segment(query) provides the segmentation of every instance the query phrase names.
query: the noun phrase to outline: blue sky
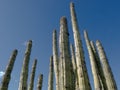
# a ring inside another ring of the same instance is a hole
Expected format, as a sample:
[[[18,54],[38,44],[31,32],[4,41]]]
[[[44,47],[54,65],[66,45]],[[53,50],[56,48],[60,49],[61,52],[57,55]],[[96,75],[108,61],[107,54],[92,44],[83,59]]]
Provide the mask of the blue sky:
[[[57,29],[58,35],[59,33],[59,25],[60,17],[65,16],[67,17],[69,30],[70,34],[70,42],[73,43],[73,36],[71,26],[69,3],[72,1],[75,3],[75,7],[79,24],[80,31],[82,38],[83,46],[84,48],[86,61],[90,79],[91,80],[91,84],[93,84],[91,73],[90,64],[86,47],[85,42],[83,36],[83,30],[85,29],[88,31],[90,39],[96,41],[97,39],[101,40],[106,52],[116,81],[118,86],[118,89],[120,89],[120,72],[119,68],[120,60],[119,61],[120,54],[119,56],[120,50],[120,39],[119,41],[120,35],[120,1],[118,0],[71,0],[50,0],[31,0],[27,1],[23,0],[0,0],[0,64],[1,62],[0,68],[0,72],[4,72],[5,68],[8,63],[9,58],[11,54],[14,49],[18,49],[18,54],[12,74],[12,76],[9,87],[9,90],[17,90],[18,86],[22,63],[23,63],[24,53],[26,48],[25,44],[29,39],[33,40],[33,44],[31,56],[30,61],[30,65],[29,71],[31,71],[32,64],[34,59],[37,58],[38,60],[36,76],[35,81],[36,82],[38,77],[40,73],[43,73],[44,77],[43,90],[47,90],[48,81],[49,63],[49,58],[52,54],[52,33],[53,29]],[[36,84],[35,82],[35,87],[36,89]]]

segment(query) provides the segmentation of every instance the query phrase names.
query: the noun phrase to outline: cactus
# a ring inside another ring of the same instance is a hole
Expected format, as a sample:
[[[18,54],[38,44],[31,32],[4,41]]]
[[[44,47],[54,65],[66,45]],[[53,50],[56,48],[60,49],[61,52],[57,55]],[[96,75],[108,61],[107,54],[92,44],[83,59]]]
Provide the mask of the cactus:
[[[76,61],[74,49],[73,45],[72,44],[70,45],[71,51],[72,62],[73,66],[74,72],[76,72],[77,66],[76,65]]]
[[[60,59],[62,57],[59,57],[59,88],[61,90],[65,90],[63,89],[64,87],[64,73],[63,64],[63,60]],[[61,46],[61,34],[59,36],[59,49]],[[61,33],[61,31],[59,32]]]
[[[68,36],[69,36],[67,25],[67,21],[66,17],[62,17],[60,20],[60,59],[63,63],[62,62],[63,66],[63,70],[61,74],[63,74],[63,78],[62,76],[63,82],[63,89],[60,90],[73,90],[72,87],[72,81],[71,80],[72,76],[71,78],[70,64],[70,57],[69,44],[69,40]]]
[[[24,59],[21,73],[20,78],[19,86],[18,90],[27,90],[27,86],[28,72],[28,68],[30,57],[31,52],[32,42],[30,39],[27,45],[27,49],[26,50]]]
[[[104,50],[102,46],[102,45],[98,39],[96,42],[96,44],[97,48],[100,59],[101,62],[103,67],[103,71],[104,73],[107,86],[108,90],[117,90],[116,82],[115,81],[112,73],[111,68],[108,61]]]
[[[94,86],[95,90],[103,90],[102,87],[100,80],[100,77],[98,71],[97,65],[93,51],[91,46],[90,41],[88,36],[87,31],[84,31],[84,36],[86,43],[86,44],[88,51],[91,65],[92,72],[94,81]]]
[[[63,89],[64,83],[64,73],[63,70],[64,72],[63,67],[63,62],[62,59],[61,61],[59,57],[60,62],[59,60],[59,89],[61,90],[65,90]]]
[[[56,30],[54,30],[53,33],[53,57],[54,69],[56,81],[56,90],[59,90],[59,73],[58,60],[58,56],[57,43],[57,37]]]
[[[11,78],[11,73],[13,69],[14,64],[17,54],[18,51],[15,49],[13,52],[11,58],[10,56],[9,64],[7,66],[5,73],[3,77],[2,83],[0,89],[1,90],[8,90],[9,83]]]
[[[101,66],[100,58],[99,57],[96,49],[93,41],[90,41],[91,47],[93,51],[95,58],[98,69],[98,72],[100,76],[101,85],[104,90],[108,90],[107,87],[104,74],[103,71],[102,64]]]
[[[38,79],[37,90],[42,90],[43,78],[43,74],[40,74],[40,75]]]
[[[52,48],[53,52],[53,56],[50,57],[49,71],[48,82],[48,90],[54,90],[55,87],[56,89],[57,90],[91,90],[90,82],[89,79],[86,65],[85,61],[83,48],[82,46],[82,42],[80,34],[75,11],[74,4],[72,3],[70,3],[70,12],[71,16],[72,28],[74,40],[75,50],[74,49],[73,44],[69,45],[69,34],[68,30],[67,21],[66,17],[61,17],[60,21],[60,25],[59,44],[59,49],[57,46],[57,34],[56,30],[53,31],[52,42],[53,46]],[[115,81],[112,73],[111,68],[109,64],[104,50],[100,41],[96,41],[97,50],[92,41],[90,41],[88,35],[86,31],[84,31],[84,36],[86,43],[90,60],[93,78],[94,80],[94,84],[95,90],[117,90],[116,82]],[[20,80],[18,90],[33,90],[34,86],[35,71],[36,71],[37,60],[35,59],[32,67],[32,71],[31,73],[29,86],[27,86],[28,72],[30,56],[31,54],[32,42],[33,41],[29,40],[27,46],[24,57],[23,64],[20,76]],[[14,64],[17,54],[17,50],[14,50],[12,55],[10,58],[10,60],[5,72],[0,88],[0,90],[8,90],[9,83],[11,78],[11,74]],[[43,82],[43,74],[40,74],[38,78],[37,87],[36,85],[36,90],[42,90]],[[54,86],[54,72],[55,74],[56,86]],[[70,50],[71,48],[71,52],[70,54]],[[57,52],[60,51],[59,53]]]
[[[74,49],[73,45],[71,43],[70,47],[71,49],[71,53],[72,63],[74,75],[74,78],[75,82],[74,80],[75,86],[75,90],[78,90],[79,88],[78,82],[77,69],[76,61]]]
[[[76,57],[77,67],[78,80],[79,84],[79,89],[82,90],[91,90],[91,87],[89,81],[87,70],[85,62],[83,49],[82,46],[82,42],[80,38],[79,28],[78,27],[76,15],[74,8],[74,4],[72,3],[70,3],[70,7],[71,17],[73,32],[75,47],[76,54],[75,52]]]
[[[29,90],[33,90],[34,86],[34,81],[36,68],[37,63],[37,59],[35,59],[32,67],[32,70],[30,78],[30,83],[28,89]]]
[[[53,55],[52,57],[51,55],[50,60],[49,73],[48,88],[48,90],[53,90],[53,74],[54,76],[53,69]]]

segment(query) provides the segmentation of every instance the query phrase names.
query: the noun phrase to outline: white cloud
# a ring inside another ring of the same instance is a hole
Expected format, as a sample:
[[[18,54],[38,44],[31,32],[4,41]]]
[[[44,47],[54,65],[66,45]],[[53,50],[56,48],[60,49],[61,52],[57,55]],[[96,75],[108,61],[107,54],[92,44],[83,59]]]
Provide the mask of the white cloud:
[[[5,73],[6,72],[1,71],[0,72],[0,79]]]

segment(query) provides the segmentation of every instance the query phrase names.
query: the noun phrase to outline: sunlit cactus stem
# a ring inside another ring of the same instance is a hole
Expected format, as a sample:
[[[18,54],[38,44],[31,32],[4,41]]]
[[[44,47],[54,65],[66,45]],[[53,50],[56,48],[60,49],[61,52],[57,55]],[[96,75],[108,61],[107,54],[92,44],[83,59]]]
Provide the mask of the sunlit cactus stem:
[[[36,68],[37,63],[37,59],[35,59],[32,67],[32,70],[30,78],[30,83],[28,89],[29,90],[33,90],[34,86],[34,81]]]
[[[91,87],[89,81],[87,70],[85,62],[84,54],[83,50],[82,43],[80,36],[79,28],[78,27],[76,15],[74,7],[74,4],[72,3],[70,3],[70,7],[71,17],[72,25],[74,40],[75,46],[75,50],[76,54],[75,52],[76,57],[77,69],[78,78],[79,88],[81,90],[91,90]]]
[[[103,67],[103,71],[104,73],[107,86],[108,90],[117,90],[116,81],[115,83],[114,77],[112,73],[111,68],[110,66],[107,58],[103,47],[102,46],[102,45],[98,39],[96,42],[96,44],[97,48],[100,59],[101,62]]]
[[[72,44],[70,45],[71,53],[72,63],[74,75],[74,80],[76,81],[72,81],[75,83],[75,90],[78,90],[79,88],[78,79],[77,72],[77,68],[75,55],[74,48]]]
[[[62,62],[63,66],[63,70],[61,74],[62,74],[64,75],[60,78],[63,80],[63,89],[60,90],[73,90],[72,87],[73,87],[72,84],[71,78],[72,79],[71,75],[72,77],[71,73],[70,69],[71,71],[70,65],[70,61],[71,63],[70,58],[70,52],[69,47],[70,49],[69,44],[69,36],[67,24],[67,20],[66,17],[62,17],[60,20],[60,46],[59,44],[60,48],[60,59],[63,63]]]
[[[98,68],[98,72],[100,77],[100,81],[102,86],[102,90],[105,89],[103,90],[108,90],[107,87],[105,77],[103,71],[102,65],[100,61],[100,59],[97,52],[96,48],[93,41],[90,41],[91,46],[95,57],[96,63]]]
[[[43,74],[40,74],[40,75],[38,79],[37,90],[42,90],[43,78]]]
[[[58,55],[57,42],[57,33],[55,29],[53,32],[53,59],[54,69],[56,81],[56,90],[59,90],[59,68],[58,63],[59,65],[58,60]]]
[[[22,69],[20,77],[19,87],[18,90],[27,90],[27,84],[28,74],[28,70],[30,57],[32,45],[32,40],[29,40],[27,44],[27,47],[24,58]]]
[[[1,85],[0,90],[8,90],[9,83],[11,78],[11,73],[13,69],[15,60],[17,55],[17,52],[19,52],[15,49],[12,54],[12,56],[11,56],[8,64],[4,75],[2,81]]]
[[[54,73],[53,70],[54,72],[53,67],[53,55],[52,57],[51,55],[50,60],[49,73],[48,88],[48,90],[53,90],[53,80],[54,76],[53,78]]]
[[[71,51],[71,55],[72,61],[74,72],[75,72],[77,68],[75,56],[74,48],[72,44],[70,46]]]
[[[94,53],[91,46],[90,41],[88,36],[87,31],[84,31],[84,36],[86,43],[86,45],[87,47],[90,60],[92,72],[94,81],[94,86],[95,90],[102,90],[102,86],[100,81],[100,77],[98,72],[99,72],[97,67],[97,63],[96,62]],[[104,90],[104,89],[103,88],[103,90]]]

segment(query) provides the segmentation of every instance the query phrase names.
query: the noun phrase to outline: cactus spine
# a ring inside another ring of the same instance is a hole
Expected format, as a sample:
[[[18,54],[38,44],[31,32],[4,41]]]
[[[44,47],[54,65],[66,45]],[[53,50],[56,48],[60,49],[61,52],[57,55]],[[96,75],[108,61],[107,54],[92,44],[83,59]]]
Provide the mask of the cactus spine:
[[[53,74],[54,76],[53,67],[53,55],[52,57],[51,55],[50,60],[49,73],[48,88],[48,90],[53,90]]]
[[[92,72],[94,81],[94,86],[95,90],[102,90],[101,82],[100,81],[100,77],[98,71],[97,65],[93,51],[91,46],[87,32],[88,31],[84,31],[84,36],[86,43],[86,44],[88,51],[91,65]]]
[[[56,81],[56,90],[59,90],[59,73],[58,60],[58,56],[57,43],[57,34],[55,29],[53,32],[53,56],[54,68]]]
[[[84,54],[82,46],[82,42],[80,38],[80,35],[78,27],[77,22],[76,14],[74,9],[74,5],[75,4],[71,3],[70,4],[71,17],[73,32],[74,38],[75,48],[76,54],[75,52],[77,65],[77,70],[79,85],[79,89],[82,90],[91,90],[91,87],[89,81],[87,70],[85,63]]]
[[[14,64],[17,54],[18,50],[17,52],[16,48],[13,52],[11,57],[10,58],[9,63],[6,69],[5,73],[3,77],[2,83],[0,89],[1,90],[8,90],[8,86],[11,78],[11,73],[13,69]]]
[[[101,43],[99,43],[101,42],[97,40],[96,43],[97,48],[100,59],[101,62],[103,67],[103,70],[105,77],[106,82],[108,90],[117,90],[116,82],[115,81],[112,73],[111,68],[108,61],[104,50]]]
[[[36,68],[37,63],[37,59],[35,59],[32,67],[32,70],[30,78],[30,82],[28,90],[33,90],[34,86],[34,81]]]
[[[28,72],[28,68],[30,57],[31,52],[32,42],[30,39],[27,45],[27,49],[26,50],[24,59],[21,73],[19,86],[18,90],[27,90],[27,86]]]
[[[43,74],[40,74],[40,75],[38,79],[37,90],[42,90],[43,78]]]

